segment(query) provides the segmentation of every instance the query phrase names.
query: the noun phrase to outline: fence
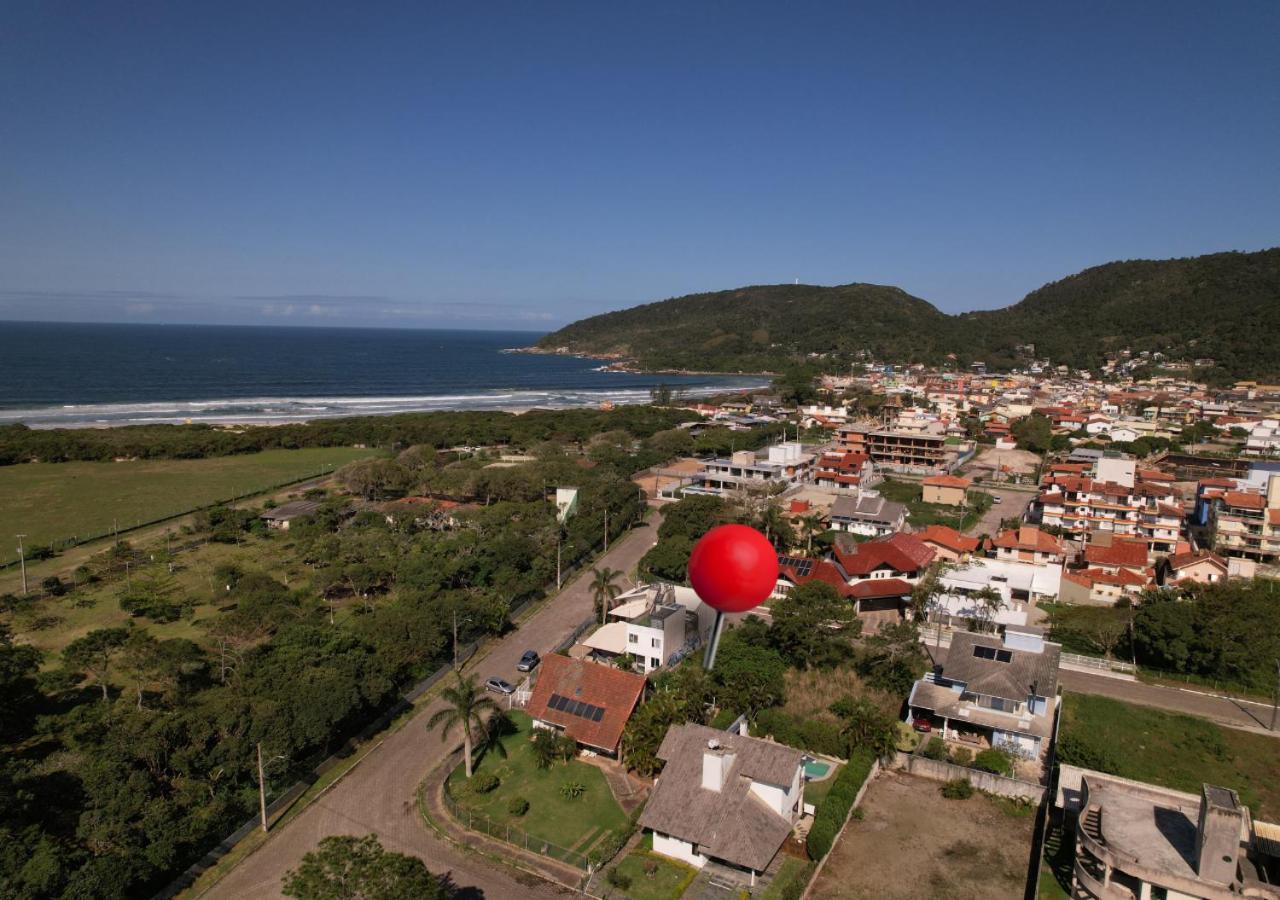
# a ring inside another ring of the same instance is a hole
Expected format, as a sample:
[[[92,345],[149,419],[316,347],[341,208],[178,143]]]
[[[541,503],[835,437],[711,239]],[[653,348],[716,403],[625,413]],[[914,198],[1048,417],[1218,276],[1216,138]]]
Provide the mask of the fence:
[[[1135,674],[1137,670],[1133,664],[1115,660],[1110,660],[1098,657],[1087,656],[1068,652],[1063,652],[1060,659],[1063,664],[1106,671],[1111,671],[1129,674]]]
[[[1045,795],[1045,786],[966,767],[943,761],[928,759],[917,754],[895,751],[894,767],[904,770],[913,775],[943,782],[958,779],[968,780],[974,788],[992,794],[1039,803]]]
[[[264,493],[278,490],[332,474],[337,467],[328,467],[311,474],[291,478],[285,481],[252,489],[247,492],[200,506],[192,506],[145,521],[136,520],[134,525],[87,535],[75,535],[63,538],[56,538],[44,543],[33,543],[28,549],[33,551],[46,546],[52,556],[78,546],[111,537],[118,538],[132,532],[220,506],[256,497]],[[0,570],[19,566],[21,560],[17,557],[0,562]],[[28,554],[27,562],[37,561],[39,557]]]
[[[587,855],[558,845],[529,833],[520,827],[498,822],[459,803],[452,797],[446,784],[443,796],[447,810],[459,823],[468,829],[533,853],[544,856],[575,867],[586,872],[591,870],[591,862]]]

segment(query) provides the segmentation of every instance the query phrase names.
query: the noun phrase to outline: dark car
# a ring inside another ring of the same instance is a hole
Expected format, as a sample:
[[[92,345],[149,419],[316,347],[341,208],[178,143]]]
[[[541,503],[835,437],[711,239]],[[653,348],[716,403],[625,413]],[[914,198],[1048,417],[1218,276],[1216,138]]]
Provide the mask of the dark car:
[[[511,694],[515,692],[515,687],[503,679],[496,677],[491,677],[485,683],[485,687],[488,691],[506,694]]]
[[[526,673],[531,671],[536,668],[540,661],[540,656],[535,650],[526,650],[522,656],[516,667],[518,671]]]

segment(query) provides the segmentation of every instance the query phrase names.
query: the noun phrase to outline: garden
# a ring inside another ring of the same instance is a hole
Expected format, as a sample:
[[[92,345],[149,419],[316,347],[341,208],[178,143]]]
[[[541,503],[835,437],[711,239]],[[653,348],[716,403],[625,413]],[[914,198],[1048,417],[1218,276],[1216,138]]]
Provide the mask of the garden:
[[[628,830],[629,820],[615,799],[601,770],[581,761],[543,760],[534,751],[532,719],[520,710],[510,713],[511,728],[479,756],[469,783],[461,765],[450,775],[446,787],[459,809],[459,818],[467,825],[466,812],[483,819],[472,819],[471,827],[502,838],[509,831],[511,843],[523,843],[525,837],[550,844],[547,854],[571,862],[617,850],[617,842]]]

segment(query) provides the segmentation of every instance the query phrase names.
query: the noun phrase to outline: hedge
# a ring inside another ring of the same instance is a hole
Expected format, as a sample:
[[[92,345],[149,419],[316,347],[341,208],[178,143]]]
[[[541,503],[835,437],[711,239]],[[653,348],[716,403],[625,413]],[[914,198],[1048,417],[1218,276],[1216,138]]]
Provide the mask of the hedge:
[[[811,859],[820,860],[828,853],[855,802],[858,792],[870,773],[875,761],[875,755],[860,749],[852,755],[848,763],[838,774],[829,792],[817,808],[807,839],[807,850]]]
[[[848,751],[848,742],[841,736],[839,724],[818,719],[804,719],[792,716],[777,708],[768,708],[761,711],[756,715],[752,734],[770,735],[778,742],[796,748],[843,759]]]

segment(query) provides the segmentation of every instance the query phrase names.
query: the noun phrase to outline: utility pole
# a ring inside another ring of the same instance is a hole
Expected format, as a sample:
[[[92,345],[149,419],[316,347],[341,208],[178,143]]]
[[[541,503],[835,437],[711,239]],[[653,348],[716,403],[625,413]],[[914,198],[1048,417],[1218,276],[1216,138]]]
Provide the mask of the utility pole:
[[[26,534],[16,534],[18,541],[18,551],[20,555],[20,562],[22,582],[22,593],[24,597],[27,595],[28,587],[25,566],[25,553],[22,541]]]
[[[557,526],[556,549],[556,577],[557,591],[561,590],[562,584],[561,557],[562,533],[561,529]]]
[[[609,524],[608,526],[609,511],[607,503],[604,509],[604,544],[603,549],[607,554],[609,539]]]
[[[1277,711],[1280,706],[1280,658],[1276,660],[1277,669],[1277,682],[1275,691],[1273,695],[1273,711],[1270,724],[1270,730],[1274,732],[1277,726]]]
[[[262,756],[261,741],[256,744],[257,762],[257,768],[260,797],[260,807],[261,827],[263,832],[266,833],[268,829],[265,794],[265,787],[264,768]]]

